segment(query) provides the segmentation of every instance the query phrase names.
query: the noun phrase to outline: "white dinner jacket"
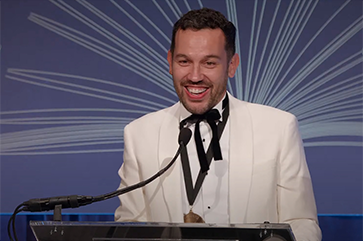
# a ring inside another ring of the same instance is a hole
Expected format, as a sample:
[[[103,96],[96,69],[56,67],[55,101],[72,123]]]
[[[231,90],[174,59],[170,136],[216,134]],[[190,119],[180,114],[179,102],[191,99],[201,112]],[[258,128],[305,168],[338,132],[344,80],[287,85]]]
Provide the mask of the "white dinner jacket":
[[[296,118],[289,113],[270,107],[241,101],[229,95],[230,114],[229,119],[230,124],[229,175],[229,209],[230,223],[260,223],[266,221],[273,223],[281,222],[290,224],[298,240],[321,240],[321,233],[317,223],[317,214],[311,182]],[[178,147],[180,101],[171,107],[144,116],[130,123],[124,130],[124,163],[119,171],[121,182],[120,188],[134,184],[150,177],[168,164],[175,154]],[[121,204],[115,213],[115,221],[183,222],[182,203],[182,195],[181,191],[183,183],[180,158],[162,177],[142,188],[131,192],[120,197]]]

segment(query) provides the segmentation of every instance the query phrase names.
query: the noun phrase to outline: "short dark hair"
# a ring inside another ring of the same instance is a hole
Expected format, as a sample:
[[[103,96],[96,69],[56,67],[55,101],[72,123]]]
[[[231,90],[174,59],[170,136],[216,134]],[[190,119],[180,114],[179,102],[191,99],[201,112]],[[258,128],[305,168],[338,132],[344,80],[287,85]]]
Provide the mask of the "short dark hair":
[[[171,46],[170,49],[171,53],[174,54],[175,44],[175,37],[178,30],[180,29],[184,30],[189,29],[199,30],[204,29],[215,29],[220,28],[223,32],[225,36],[225,49],[227,53],[228,60],[230,60],[235,53],[235,41],[236,29],[233,23],[227,20],[225,16],[221,13],[215,10],[207,8],[204,8],[196,10],[192,10],[183,15],[174,25],[173,29]]]

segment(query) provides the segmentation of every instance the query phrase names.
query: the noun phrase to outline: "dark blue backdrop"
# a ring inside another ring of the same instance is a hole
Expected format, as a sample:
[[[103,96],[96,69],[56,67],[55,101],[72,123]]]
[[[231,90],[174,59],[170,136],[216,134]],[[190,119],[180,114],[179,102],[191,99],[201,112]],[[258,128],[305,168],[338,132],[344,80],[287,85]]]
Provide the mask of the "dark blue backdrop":
[[[18,204],[30,198],[72,194],[97,195],[115,190],[119,184],[117,172],[122,163],[123,145],[123,127],[132,120],[144,114],[170,105],[177,100],[168,71],[166,56],[170,43],[172,25],[183,12],[204,6],[219,9],[238,27],[237,49],[242,61],[235,78],[230,80],[228,88],[231,93],[241,99],[273,106],[293,113],[298,117],[308,162],[312,177],[319,214],[362,214],[362,22],[362,1],[326,0],[316,1],[264,0],[168,0],[102,1],[14,0],[1,2],[1,157],[1,213],[11,213]],[[73,210],[67,210],[68,213],[112,213],[119,204],[116,199]]]

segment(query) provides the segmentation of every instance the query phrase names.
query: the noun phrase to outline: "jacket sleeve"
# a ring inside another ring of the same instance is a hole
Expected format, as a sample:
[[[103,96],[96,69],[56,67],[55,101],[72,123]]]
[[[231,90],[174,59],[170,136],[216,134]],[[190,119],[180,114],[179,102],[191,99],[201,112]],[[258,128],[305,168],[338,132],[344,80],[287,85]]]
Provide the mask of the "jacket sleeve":
[[[291,226],[297,241],[321,241],[321,231],[318,225],[316,205],[315,202],[311,179],[306,161],[304,150],[301,138],[299,133],[297,120],[294,116],[286,126],[282,139],[280,155],[280,168],[277,186],[278,198],[278,204],[279,222],[285,223],[289,223]]]
[[[116,209],[115,214],[115,221],[147,221],[147,213],[144,196],[142,187],[140,188],[119,196],[120,202],[120,206]],[[136,155],[136,151],[134,148],[132,134],[129,125],[124,128],[124,152],[123,163],[118,173],[121,179],[121,183],[119,189],[135,184],[141,181],[139,166],[137,160]]]

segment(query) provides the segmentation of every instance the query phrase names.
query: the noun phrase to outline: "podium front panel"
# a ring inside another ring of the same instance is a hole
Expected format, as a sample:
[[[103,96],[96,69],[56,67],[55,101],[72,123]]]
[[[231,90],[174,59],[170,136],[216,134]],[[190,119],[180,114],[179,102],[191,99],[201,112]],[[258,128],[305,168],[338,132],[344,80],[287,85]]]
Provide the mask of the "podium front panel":
[[[138,241],[142,240],[147,241],[174,241],[178,240],[197,241],[204,241],[208,240],[221,241],[295,241],[291,228],[289,224],[272,224],[268,223],[258,224],[239,224],[231,225],[209,224],[162,223],[150,223],[96,222],[63,222],[41,221],[31,221],[30,225],[38,241]]]

